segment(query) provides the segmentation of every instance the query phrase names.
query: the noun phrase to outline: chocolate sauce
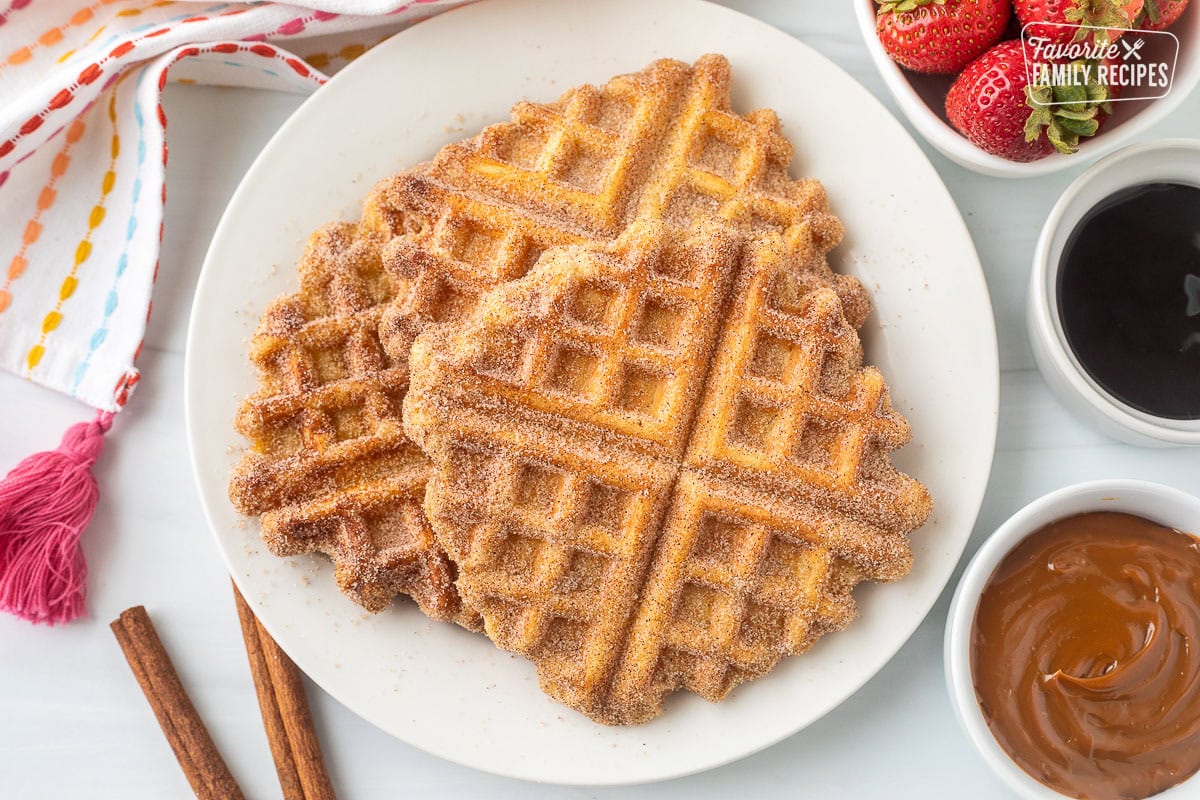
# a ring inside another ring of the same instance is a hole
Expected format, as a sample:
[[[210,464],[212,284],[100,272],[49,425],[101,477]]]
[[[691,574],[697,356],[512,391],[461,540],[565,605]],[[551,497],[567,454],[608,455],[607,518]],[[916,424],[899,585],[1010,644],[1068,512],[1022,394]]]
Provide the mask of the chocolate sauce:
[[[1200,187],[1173,183],[1149,183],[1124,189],[1103,200],[1080,221],[1064,247],[1058,281],[1058,309],[1068,343],[1086,372],[1112,396],[1139,410],[1165,419],[1200,419]]]

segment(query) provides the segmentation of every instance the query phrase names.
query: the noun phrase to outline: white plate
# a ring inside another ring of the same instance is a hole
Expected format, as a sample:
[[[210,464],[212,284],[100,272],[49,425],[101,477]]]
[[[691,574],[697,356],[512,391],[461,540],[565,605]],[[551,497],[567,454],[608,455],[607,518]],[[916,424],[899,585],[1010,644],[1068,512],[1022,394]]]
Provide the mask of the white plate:
[[[582,784],[632,783],[673,777],[727,763],[793,734],[835,707],[879,670],[916,628],[946,583],[974,524],[992,458],[998,409],[998,368],[993,318],[976,252],[951,198],[914,142],[876,100],[833,64],[778,30],[729,10],[693,0],[607,0],[573,4],[548,0],[489,0],[424,22],[370,51],[304,104],[272,140],[244,179],[215,234],[196,293],[188,341],[186,376],[187,423],[196,478],[212,529],[239,586],[273,636],[305,672],[334,697],[377,726],[431,753],[490,772],[542,781]],[[226,498],[227,478],[242,443],[230,425],[239,399],[256,386],[245,345],[261,309],[272,297],[295,288],[293,267],[309,231],[332,218],[353,218],[373,181],[432,156],[438,147],[504,118],[516,98],[552,99],[570,86],[636,70],[662,56],[691,60],[706,52],[724,52],[733,63],[734,106],[744,112],[764,105],[777,109],[797,153],[793,172],[821,178],[850,234],[836,252],[836,266],[861,277],[871,291],[877,309],[866,325],[866,353],[889,379],[895,404],[911,421],[915,441],[897,454],[897,464],[927,484],[936,502],[935,516],[914,538],[915,568],[903,582],[857,590],[861,619],[716,706],[684,693],[673,697],[659,720],[636,728],[605,728],[543,697],[529,662],[497,650],[483,637],[427,620],[408,602],[371,617],[338,593],[328,564],[317,558],[276,559],[259,543],[257,525],[240,520]]]

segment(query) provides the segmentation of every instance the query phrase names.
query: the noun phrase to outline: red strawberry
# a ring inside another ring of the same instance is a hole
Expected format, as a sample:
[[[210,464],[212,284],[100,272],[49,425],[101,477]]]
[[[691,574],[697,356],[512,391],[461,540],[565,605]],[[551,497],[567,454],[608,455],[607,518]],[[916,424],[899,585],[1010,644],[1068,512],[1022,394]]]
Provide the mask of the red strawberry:
[[[877,12],[877,34],[890,57],[904,67],[916,72],[954,74],[1002,38],[1011,15],[1011,0],[875,0],[879,5]]]
[[[968,65],[949,90],[946,102],[947,116],[952,125],[977,146],[989,153],[1020,162],[1034,161],[1056,152],[1074,153],[1081,138],[1094,135],[1109,108],[1107,88],[1098,84],[1053,86],[1029,84],[1022,41],[1014,40],[999,44]],[[1076,62],[1072,67],[1079,76],[1086,62]]]
[[[1015,0],[1016,15],[1024,27],[1033,23],[1055,23],[1050,25],[1036,25],[1030,30],[1036,35],[1045,37],[1057,43],[1065,43],[1071,41],[1096,41],[1106,43],[1120,37],[1122,29],[1130,29],[1142,10],[1145,0]],[[1089,28],[1119,29],[1111,34],[1106,31],[1090,32]],[[1062,27],[1064,25],[1087,26],[1082,28]]]
[[[1175,23],[1185,11],[1189,0],[1144,0],[1144,8],[1137,20],[1136,27],[1146,30],[1164,31]]]

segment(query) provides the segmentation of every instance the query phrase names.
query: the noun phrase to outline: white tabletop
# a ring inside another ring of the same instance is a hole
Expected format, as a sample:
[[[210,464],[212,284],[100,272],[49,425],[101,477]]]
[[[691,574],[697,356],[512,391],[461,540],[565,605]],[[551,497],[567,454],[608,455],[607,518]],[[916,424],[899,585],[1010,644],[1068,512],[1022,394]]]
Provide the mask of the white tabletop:
[[[96,470],[104,495],[83,541],[90,571],[89,618],[55,630],[0,617],[0,796],[7,798],[161,798],[189,796],[188,788],[107,626],[128,605],[148,607],[191,695],[248,798],[279,797],[224,568],[202,516],[186,456],[182,387],[185,331],[193,287],[213,229],[230,195],[260,148],[303,98],[261,91],[171,86],[164,101],[171,128],[166,230],[153,316],[139,364],[145,379],[115,426]],[[309,685],[313,709],[335,784],[344,798],[415,797],[598,797],[679,798],[722,797],[751,791],[755,797],[958,798],[966,788],[979,800],[1009,796],[960,734],[945,691],[940,649],[951,584],[912,639],[877,677],[839,708],[805,731],[755,756],[698,776],[634,789],[566,789],[497,778],[433,758],[376,730]],[[1034,367],[1025,337],[1023,308],[1031,254],[1038,231],[1054,200],[1084,165],[1058,176],[1012,182],[982,177],[958,167],[924,147],[958,203],[979,249],[995,309],[1002,367],[1000,431],[991,481],[968,553],[1017,507],[1046,492],[1071,482],[1106,477],[1137,477],[1198,491],[1200,462],[1195,451],[1142,449],[1115,443],[1073,418],[1050,394]],[[811,0],[738,0],[727,3],[795,35],[841,65],[897,113],[859,38],[850,4]],[[92,416],[86,407],[8,375],[0,375],[4,420],[0,425],[0,474],[29,452],[53,447],[65,426]],[[1194,97],[1147,138],[1196,135],[1200,128],[1200,97]]]

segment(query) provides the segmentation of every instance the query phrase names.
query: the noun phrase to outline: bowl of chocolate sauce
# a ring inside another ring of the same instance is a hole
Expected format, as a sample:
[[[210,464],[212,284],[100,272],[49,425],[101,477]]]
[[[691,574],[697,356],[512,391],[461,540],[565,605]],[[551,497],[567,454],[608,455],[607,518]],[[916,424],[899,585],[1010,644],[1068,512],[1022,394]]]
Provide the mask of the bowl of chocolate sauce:
[[[1015,795],[1032,800],[1143,800],[1180,800],[1200,796],[1200,681],[1200,538],[1200,499],[1173,488],[1134,480],[1107,480],[1069,486],[1038,499],[1013,515],[985,542],[966,569],[951,604],[945,639],[945,671],[951,700],[962,727],[979,754]]]
[[[1117,439],[1143,445],[1200,445],[1200,140],[1174,139],[1135,145],[1112,154],[1089,168],[1068,188],[1049,215],[1037,245],[1031,277],[1027,318],[1031,347],[1041,373],[1064,404]]]

